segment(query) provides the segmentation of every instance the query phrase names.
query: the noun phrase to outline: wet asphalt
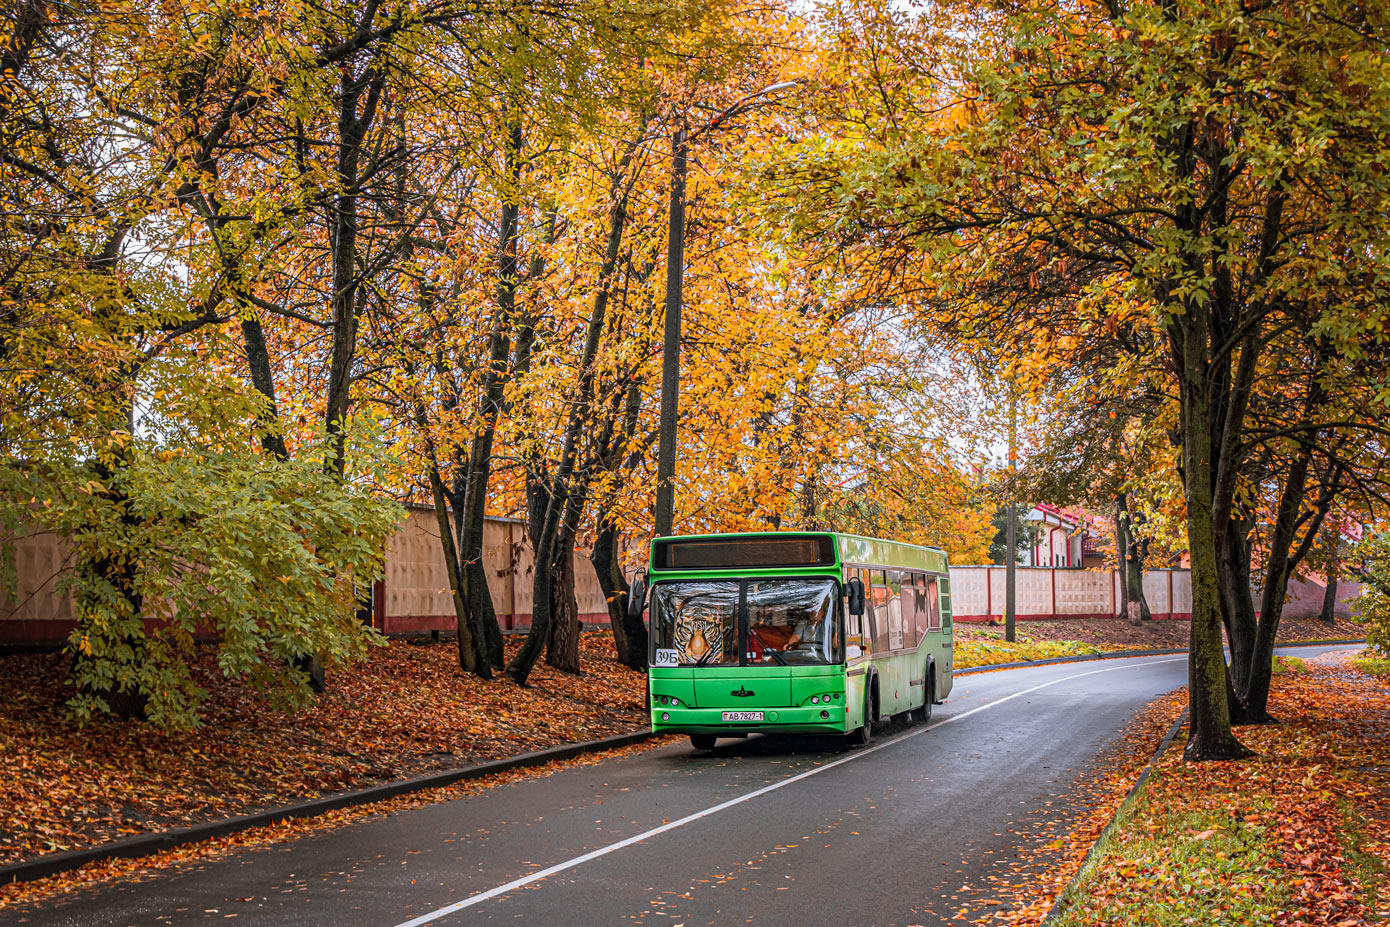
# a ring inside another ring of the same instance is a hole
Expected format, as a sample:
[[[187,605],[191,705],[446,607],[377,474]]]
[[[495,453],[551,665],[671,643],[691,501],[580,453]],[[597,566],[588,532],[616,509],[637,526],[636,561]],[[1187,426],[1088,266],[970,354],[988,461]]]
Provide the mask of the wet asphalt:
[[[867,749],[809,738],[721,740],[713,752],[697,752],[684,742],[551,775],[154,875],[145,881],[99,886],[36,904],[0,910],[0,924],[87,927],[204,924],[216,921],[248,925],[363,925],[367,927],[492,924],[561,925],[927,925],[947,923],[964,906],[974,914],[991,886],[1024,878],[1018,863],[1046,835],[1066,828],[1075,812],[1075,790],[1098,756],[1151,700],[1186,683],[1186,657],[1174,655],[1033,667],[958,677],[952,694],[927,724],[896,723],[882,730]]]

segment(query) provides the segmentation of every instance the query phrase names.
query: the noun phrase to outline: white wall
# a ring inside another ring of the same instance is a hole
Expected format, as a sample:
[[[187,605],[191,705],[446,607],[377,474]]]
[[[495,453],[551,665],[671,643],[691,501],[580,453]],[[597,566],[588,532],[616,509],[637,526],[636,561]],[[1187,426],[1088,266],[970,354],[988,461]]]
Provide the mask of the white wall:
[[[1114,571],[1099,571],[1071,568],[1017,567],[1016,589],[1017,593],[1016,615],[1034,618],[1104,616],[1115,614],[1119,597],[1118,577]],[[1003,618],[1007,569],[1003,566],[959,566],[951,568],[954,615],[960,620]],[[1145,592],[1152,612],[1156,615],[1188,616],[1191,610],[1190,572],[1186,570],[1158,570],[1145,573]]]

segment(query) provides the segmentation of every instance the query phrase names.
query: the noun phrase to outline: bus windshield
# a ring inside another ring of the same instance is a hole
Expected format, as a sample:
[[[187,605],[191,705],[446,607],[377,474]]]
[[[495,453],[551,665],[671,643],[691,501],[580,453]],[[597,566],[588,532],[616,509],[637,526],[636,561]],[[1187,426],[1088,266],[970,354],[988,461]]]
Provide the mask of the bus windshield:
[[[749,580],[747,599],[747,657],[750,664],[778,663],[791,664],[826,664],[835,662],[836,646],[835,617],[836,585],[832,580],[776,580]]]
[[[839,640],[836,616],[836,583],[829,579],[759,579],[734,581],[691,581],[655,584],[652,593],[653,666],[768,665],[822,665],[837,662]],[[740,655],[740,636],[747,645]]]

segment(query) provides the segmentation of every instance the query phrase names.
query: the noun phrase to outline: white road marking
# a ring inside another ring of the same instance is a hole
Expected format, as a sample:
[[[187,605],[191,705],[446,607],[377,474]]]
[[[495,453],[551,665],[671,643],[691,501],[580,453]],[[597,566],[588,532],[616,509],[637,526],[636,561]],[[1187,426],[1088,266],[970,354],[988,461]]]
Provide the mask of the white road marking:
[[[535,872],[399,924],[395,927],[418,927],[596,859],[723,811],[802,780],[867,756],[878,751],[1020,697],[1054,685],[1091,675],[1144,666],[1187,660],[1187,654],[1138,663],[1129,663],[1072,675],[1034,686],[1009,695],[962,713],[935,722],[925,727],[909,731],[845,757],[814,768],[622,840]]]

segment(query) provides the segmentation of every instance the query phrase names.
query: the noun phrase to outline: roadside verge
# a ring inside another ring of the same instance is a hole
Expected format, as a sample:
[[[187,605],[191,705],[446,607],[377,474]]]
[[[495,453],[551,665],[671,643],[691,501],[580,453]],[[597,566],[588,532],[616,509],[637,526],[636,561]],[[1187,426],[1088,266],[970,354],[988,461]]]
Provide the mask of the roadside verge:
[[[535,766],[639,743],[654,736],[649,728],[637,732],[525,753],[505,759],[376,785],[254,813],[119,840],[93,847],[48,855],[0,867],[0,884],[33,881],[103,860],[146,856],[185,844],[199,842],[296,818],[312,817],[329,811],[367,804],[419,791],[443,787],[516,769]]]
[[[1291,663],[1276,677],[1269,707],[1278,724],[1238,727],[1237,736],[1253,753],[1240,761],[1194,763],[1184,760],[1180,744],[1169,739],[1090,851],[1082,867],[1042,923],[1048,927],[1091,927],[1103,924],[1254,923],[1348,925],[1374,922],[1390,917],[1390,688],[1356,670],[1345,655],[1327,654]]]

